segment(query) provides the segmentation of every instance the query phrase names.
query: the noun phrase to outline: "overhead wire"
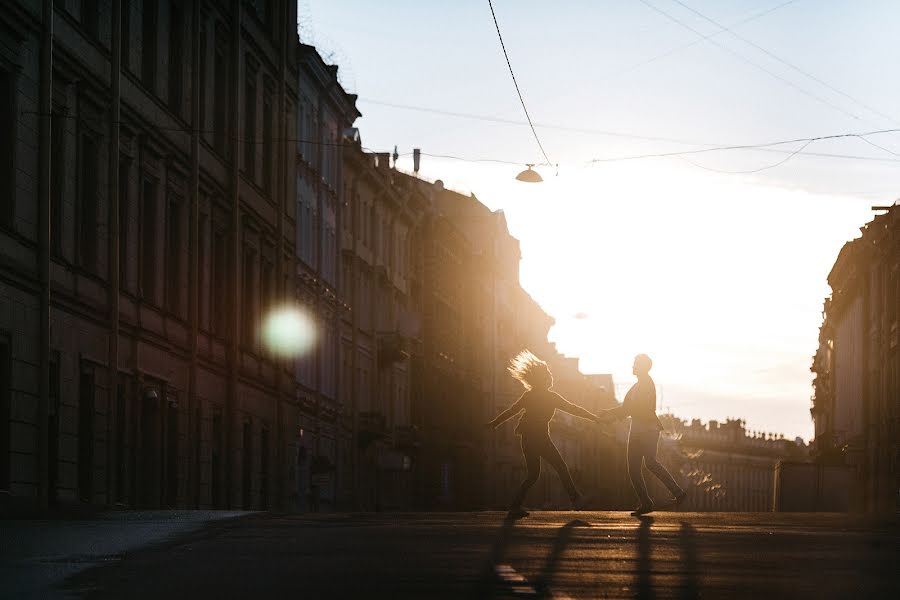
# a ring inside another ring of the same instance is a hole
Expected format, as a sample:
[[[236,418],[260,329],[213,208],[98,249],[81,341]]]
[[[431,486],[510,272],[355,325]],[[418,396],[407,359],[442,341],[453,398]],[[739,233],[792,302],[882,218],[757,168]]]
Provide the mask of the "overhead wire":
[[[713,152],[741,150],[767,152],[775,152],[789,154],[787,160],[799,154],[809,156],[900,163],[900,159],[883,158],[842,154],[802,152],[809,144],[805,144],[799,150],[791,151],[780,150],[774,147],[788,144],[845,138],[857,138],[879,149],[896,156],[900,154],[871,141],[868,136],[893,133],[900,133],[900,128],[879,130],[861,133],[846,133],[806,138],[800,138],[755,144],[731,145],[717,145],[664,138],[652,138],[627,134],[617,134],[623,137],[631,137],[691,145],[701,145],[706,147],[689,150],[596,158],[586,162],[588,164],[658,158],[676,157]],[[332,142],[319,140],[287,137],[255,138],[248,138],[226,135],[226,139],[243,143],[263,144],[269,142],[288,142],[315,146],[338,147],[358,147],[365,152],[382,154],[390,151],[373,149],[354,142],[338,141]],[[514,165],[522,165],[522,161],[487,158],[470,158],[447,154],[420,152],[425,156],[476,163],[487,162]],[[218,130],[210,129],[193,129],[187,126],[177,127],[156,126],[152,129],[191,134],[195,133],[215,135]],[[94,129],[110,122],[101,118],[94,119],[76,115],[54,114],[50,116],[89,123]],[[128,121],[117,121],[120,125],[141,129],[135,123]],[[38,111],[19,111],[23,114],[39,115]],[[557,166],[549,163],[531,163],[539,166]],[[413,152],[407,152],[398,156],[411,156]],[[787,161],[781,161],[772,166],[777,166]],[[700,168],[707,168],[689,161]]]
[[[762,46],[728,28],[727,32],[738,39],[762,52],[775,60],[796,71],[834,92],[848,99],[871,112],[889,121],[894,124],[898,124],[897,119],[884,113],[851,95],[834,86],[794,64],[784,59]],[[681,0],[671,0],[717,27],[725,29],[720,23],[696,9],[688,5]]]
[[[519,86],[515,77],[507,51],[502,36],[494,8],[491,0],[488,0],[489,5],[495,27],[507,65],[522,107],[534,137],[547,163],[552,164],[538,136],[529,114]]]
[[[793,151],[787,156],[778,162],[759,168],[747,170],[721,170],[701,165],[682,156],[682,159],[696,167],[706,170],[724,174],[751,174],[760,172],[780,166],[787,162],[816,140],[811,139],[797,149]]]
[[[763,17],[782,8],[798,1],[799,0],[788,0],[770,8],[733,23],[727,27],[718,26],[721,28],[710,34],[705,34],[700,38],[688,43],[677,46],[640,62],[634,64],[622,70],[614,72],[599,78],[600,81],[605,81],[611,77],[623,75],[632,71],[638,69],[683,50],[687,49],[726,32],[730,32],[735,28]]]
[[[740,60],[758,69],[803,94],[837,111],[858,121],[868,122],[867,120],[807,90],[782,76],[747,58],[741,54],[711,38],[707,38],[707,41],[724,51],[734,56]],[[704,37],[703,33],[681,20],[658,7],[647,0],[638,0],[644,5],[668,19],[699,36]]]
[[[589,163],[612,162],[653,158],[661,158],[706,153],[710,152],[767,148],[782,145],[804,142],[812,142],[835,139],[848,138],[864,139],[868,136],[882,134],[900,132],[900,128],[886,129],[861,133],[846,133],[778,141],[766,143],[724,146],[681,151],[634,155],[592,159]],[[799,151],[792,151],[790,157],[795,156]]]

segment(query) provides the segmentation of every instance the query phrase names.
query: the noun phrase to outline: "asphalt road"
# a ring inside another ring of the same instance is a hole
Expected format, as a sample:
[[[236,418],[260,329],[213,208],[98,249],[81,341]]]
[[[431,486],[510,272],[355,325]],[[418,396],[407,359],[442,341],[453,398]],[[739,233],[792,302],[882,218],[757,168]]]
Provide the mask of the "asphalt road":
[[[836,598],[900,598],[900,526],[895,522],[874,522],[837,515],[765,513],[658,513],[640,520],[620,512],[540,512],[517,522],[504,521],[503,512],[468,513],[257,515],[211,524],[202,530],[160,545],[125,554],[120,559],[68,578],[67,592],[87,598],[189,598],[193,599],[262,598],[566,598]]]

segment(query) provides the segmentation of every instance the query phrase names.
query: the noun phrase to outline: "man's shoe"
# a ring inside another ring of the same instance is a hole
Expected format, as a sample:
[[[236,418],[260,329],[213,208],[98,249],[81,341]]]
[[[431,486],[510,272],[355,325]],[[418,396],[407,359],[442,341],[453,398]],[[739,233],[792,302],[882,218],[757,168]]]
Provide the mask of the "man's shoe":
[[[507,518],[513,519],[517,519],[527,517],[530,513],[520,507],[516,508],[511,508],[507,514]]]
[[[649,505],[642,505],[640,506],[630,513],[633,516],[641,516],[649,513],[654,510],[654,506],[651,504]]]
[[[672,507],[676,507],[682,504],[685,500],[687,496],[687,491],[681,489],[680,493],[675,494],[673,500],[671,504]]]

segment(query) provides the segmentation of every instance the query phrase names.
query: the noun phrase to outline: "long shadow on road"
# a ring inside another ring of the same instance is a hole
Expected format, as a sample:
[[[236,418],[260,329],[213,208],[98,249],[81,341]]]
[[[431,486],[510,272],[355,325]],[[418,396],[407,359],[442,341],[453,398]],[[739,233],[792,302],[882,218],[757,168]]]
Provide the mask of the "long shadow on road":
[[[678,545],[680,552],[681,566],[678,570],[683,573],[681,582],[679,586],[679,597],[683,600],[700,598],[699,573],[696,542],[696,533],[693,527],[685,521],[681,521],[678,538]],[[652,555],[651,530],[654,518],[649,516],[641,516],[637,534],[637,554],[635,580],[636,597],[641,600],[651,600],[655,598],[655,592],[653,584],[653,575],[654,569]]]
[[[503,523],[493,543],[475,594],[475,598],[484,599],[492,597],[498,586],[510,588],[513,592],[522,594],[532,598],[553,598],[551,588],[559,566],[560,560],[570,542],[572,531],[575,527],[590,527],[589,523],[579,519],[571,520],[558,529],[541,573],[532,584],[519,574],[509,565],[504,562],[505,552],[510,543],[516,521],[507,517]]]

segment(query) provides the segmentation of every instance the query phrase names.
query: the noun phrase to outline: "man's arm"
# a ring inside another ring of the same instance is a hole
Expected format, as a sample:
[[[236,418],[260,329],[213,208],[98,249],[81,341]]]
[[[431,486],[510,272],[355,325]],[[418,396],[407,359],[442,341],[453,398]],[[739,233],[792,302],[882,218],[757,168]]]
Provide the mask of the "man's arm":
[[[493,420],[485,425],[494,429],[507,420],[519,413],[524,408],[523,404],[524,394],[514,404],[507,409],[496,416]]]

